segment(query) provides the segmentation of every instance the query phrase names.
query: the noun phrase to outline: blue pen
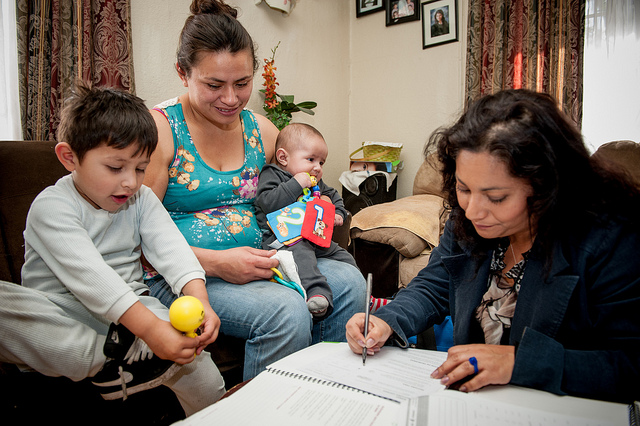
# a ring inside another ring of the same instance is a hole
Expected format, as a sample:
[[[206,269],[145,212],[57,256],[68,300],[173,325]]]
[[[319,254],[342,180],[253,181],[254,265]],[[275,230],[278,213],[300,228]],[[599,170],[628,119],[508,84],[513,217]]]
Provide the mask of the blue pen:
[[[365,347],[363,347],[362,357],[363,365],[364,366],[366,361],[367,353],[366,341],[368,332],[369,321],[370,311],[370,303],[372,288],[372,275],[370,272],[367,277],[366,299],[365,314],[364,334],[365,340]]]

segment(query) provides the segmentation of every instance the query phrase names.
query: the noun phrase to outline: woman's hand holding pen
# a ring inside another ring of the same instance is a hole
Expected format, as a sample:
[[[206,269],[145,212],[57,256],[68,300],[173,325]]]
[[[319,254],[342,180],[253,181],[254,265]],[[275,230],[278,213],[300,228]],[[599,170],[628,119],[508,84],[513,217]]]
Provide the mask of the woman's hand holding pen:
[[[365,317],[365,313],[358,313],[351,318],[346,325],[346,333],[347,341],[351,350],[355,353],[360,355],[365,344],[365,337],[366,339],[367,355],[372,355],[380,350],[388,338],[392,335],[393,331],[389,325],[384,321],[371,314],[369,318],[369,327],[367,336],[363,336]]]
[[[442,384],[449,386],[455,385],[460,391],[467,392],[474,391],[490,384],[506,384],[510,382],[515,362],[515,346],[501,345],[471,344],[455,346],[449,349],[447,360],[431,374],[433,378],[440,379]],[[470,376],[473,378],[465,382],[458,382]]]

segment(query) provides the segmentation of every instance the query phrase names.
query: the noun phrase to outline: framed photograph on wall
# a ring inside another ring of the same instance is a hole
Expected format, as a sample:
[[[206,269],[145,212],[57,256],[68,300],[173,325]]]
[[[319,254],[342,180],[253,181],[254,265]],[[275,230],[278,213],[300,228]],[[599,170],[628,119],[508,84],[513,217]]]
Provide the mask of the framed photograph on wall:
[[[385,4],[385,0],[356,0],[356,17],[358,18],[362,16],[370,14],[376,12],[383,11]]]
[[[457,4],[456,0],[435,0],[422,3],[423,27],[423,49],[446,43],[458,41],[458,21]]]
[[[419,0],[387,0],[386,7],[386,26],[394,25],[411,21],[418,21],[420,18],[420,13]]]

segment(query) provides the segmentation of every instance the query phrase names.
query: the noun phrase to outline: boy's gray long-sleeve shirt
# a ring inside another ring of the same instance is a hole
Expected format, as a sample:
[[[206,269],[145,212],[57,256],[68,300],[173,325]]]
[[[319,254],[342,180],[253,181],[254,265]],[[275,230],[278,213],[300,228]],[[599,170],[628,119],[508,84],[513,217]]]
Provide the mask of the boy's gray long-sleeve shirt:
[[[76,318],[86,323],[97,320],[106,324],[118,321],[121,315],[131,307],[148,288],[144,283],[140,256],[142,251],[151,264],[171,283],[174,292],[179,295],[183,286],[194,278],[205,279],[204,271],[187,243],[152,190],[145,185],[115,213],[95,208],[82,198],[75,188],[71,175],[67,175],[41,193],[34,201],[29,212],[25,232],[25,262],[22,272],[22,285],[48,293],[50,299],[70,310]]]

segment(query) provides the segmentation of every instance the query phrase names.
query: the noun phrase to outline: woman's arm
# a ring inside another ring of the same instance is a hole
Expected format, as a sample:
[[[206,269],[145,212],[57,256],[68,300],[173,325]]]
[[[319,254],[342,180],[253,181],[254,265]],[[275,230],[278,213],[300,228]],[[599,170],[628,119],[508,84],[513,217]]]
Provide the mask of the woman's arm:
[[[640,322],[638,315],[640,308],[640,264],[628,260],[640,250],[640,237],[635,229],[610,227],[592,231],[589,237],[567,244],[563,250],[558,247],[553,265],[560,265],[558,271],[541,284],[538,291],[550,289],[536,300],[518,301],[534,306],[520,309],[520,313],[533,310],[535,314],[516,341],[516,346],[476,345],[462,345],[450,348],[448,359],[433,376],[446,381],[447,386],[457,382],[466,390],[470,391],[489,384],[509,383],[543,390],[554,393],[625,402],[640,398],[640,392],[636,385],[640,378]],[[469,360],[472,356],[476,358],[479,372],[474,378],[464,383],[474,369]],[[566,297],[560,296],[563,288],[571,291]],[[530,273],[536,272],[527,265]]]
[[[173,134],[169,123],[164,115],[155,109],[151,111],[158,130],[158,144],[156,149],[152,155],[150,162],[145,172],[144,184],[152,189],[159,199],[163,200],[168,184],[169,177],[168,172],[169,167],[175,155],[174,149]]]
[[[636,385],[640,378],[640,263],[635,261],[640,250],[640,233],[631,227],[619,227],[611,224],[605,228],[591,232],[590,236],[577,243],[567,244],[564,251],[570,264],[569,276],[576,276],[578,281],[574,288],[560,328],[555,333],[544,329],[525,328],[516,352],[512,383],[541,389],[560,394],[564,393],[600,399],[609,399],[626,402],[640,398],[640,392]],[[548,285],[557,284],[552,280]]]
[[[275,151],[275,147],[276,141],[279,131],[277,127],[268,119],[264,116],[257,114],[255,114],[256,119],[261,133],[263,146],[267,163],[273,163]]]
[[[214,250],[192,247],[193,250],[205,271],[207,276],[219,277],[228,282],[234,284],[245,284],[257,280],[262,280],[271,279],[274,274],[271,270],[279,265],[278,260],[271,258],[276,252],[276,250],[265,250],[249,247],[240,247],[224,250]]]

